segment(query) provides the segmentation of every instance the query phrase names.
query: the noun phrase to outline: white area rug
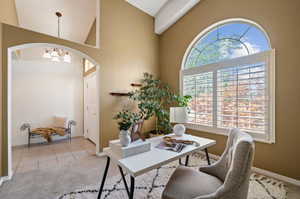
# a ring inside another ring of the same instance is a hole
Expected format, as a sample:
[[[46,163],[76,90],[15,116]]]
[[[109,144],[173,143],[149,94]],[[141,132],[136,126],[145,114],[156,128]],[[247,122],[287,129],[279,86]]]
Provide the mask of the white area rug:
[[[135,183],[135,187],[134,198],[141,199],[160,199],[163,190],[169,178],[178,165],[178,161],[176,161],[160,168],[147,173],[143,175],[136,178]],[[284,183],[280,181],[264,176],[256,174],[252,174],[250,179],[250,183],[248,199],[285,199],[287,194]],[[127,199],[128,197],[126,192],[124,186],[121,176],[116,176],[111,178],[107,178],[101,199]],[[64,194],[58,197],[57,199],[96,199],[98,194],[99,185],[93,185],[91,186],[82,187],[73,192]],[[203,156],[198,153],[194,153],[190,158],[190,166],[197,169],[202,165],[206,165],[207,163]],[[130,183],[129,178],[127,175],[127,182]]]

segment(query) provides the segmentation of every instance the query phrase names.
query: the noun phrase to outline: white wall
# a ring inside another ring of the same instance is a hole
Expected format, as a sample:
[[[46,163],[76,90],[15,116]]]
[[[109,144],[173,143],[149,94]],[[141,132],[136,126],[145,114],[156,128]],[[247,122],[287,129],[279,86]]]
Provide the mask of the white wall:
[[[51,125],[54,115],[66,116],[70,119],[74,119],[78,124],[73,128],[73,136],[83,136],[83,90],[82,63],[80,58],[74,59],[74,56],[71,64],[59,62],[59,63],[40,59],[34,60],[27,60],[25,59],[13,61],[12,94],[12,114],[13,146],[27,144],[27,132],[20,132],[20,126],[25,122],[29,122],[33,124],[33,127],[43,127]],[[41,138],[40,140],[36,140],[36,142],[43,141]]]

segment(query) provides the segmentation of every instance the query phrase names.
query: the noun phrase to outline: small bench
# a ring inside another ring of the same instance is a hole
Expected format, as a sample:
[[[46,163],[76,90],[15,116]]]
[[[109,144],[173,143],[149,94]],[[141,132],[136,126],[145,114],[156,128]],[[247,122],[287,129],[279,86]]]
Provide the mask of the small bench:
[[[47,127],[31,129],[31,125],[30,123],[26,123],[22,124],[20,130],[23,131],[27,129],[28,133],[28,148],[29,148],[31,143],[31,139],[39,137],[41,137],[45,138],[48,142],[52,142],[51,136],[56,135],[63,136],[68,135],[69,142],[71,143],[72,126],[75,126],[76,124],[77,123],[73,120],[71,120],[67,122],[67,126],[65,127]]]

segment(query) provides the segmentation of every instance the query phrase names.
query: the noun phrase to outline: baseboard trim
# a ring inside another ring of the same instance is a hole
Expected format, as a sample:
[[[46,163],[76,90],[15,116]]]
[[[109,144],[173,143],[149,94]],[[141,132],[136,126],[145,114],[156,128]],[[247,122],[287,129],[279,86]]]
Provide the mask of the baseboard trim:
[[[0,177],[0,188],[4,182],[11,180],[13,175],[9,176],[6,176]]]
[[[96,155],[96,156],[101,157],[105,157],[106,156],[105,153],[101,152],[97,152]]]
[[[260,174],[270,177],[286,182],[297,186],[300,186],[300,180],[299,180],[292,178],[279,174],[266,170],[255,167],[252,167],[252,171],[253,171]]]
[[[296,186],[300,186],[300,180],[299,180],[292,178],[276,173],[263,169],[255,167],[252,167],[252,171],[269,177],[276,179],[292,184]],[[209,153],[209,156],[213,158],[213,159],[217,159],[221,157],[220,156],[213,154]],[[204,154],[204,152],[202,151],[200,152]]]

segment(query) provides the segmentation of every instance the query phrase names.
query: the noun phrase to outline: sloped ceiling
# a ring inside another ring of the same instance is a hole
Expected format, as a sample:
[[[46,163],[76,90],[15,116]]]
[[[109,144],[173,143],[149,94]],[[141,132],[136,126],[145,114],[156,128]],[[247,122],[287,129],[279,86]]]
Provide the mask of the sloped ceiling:
[[[19,23],[21,27],[38,32],[39,32],[54,36],[57,36],[57,18],[55,14],[58,11],[62,13],[63,15],[61,22],[61,38],[81,43],[84,43],[86,39],[90,29],[96,17],[96,0],[31,0],[15,0]]]
[[[155,18],[155,33],[160,34],[161,34],[175,23],[200,1],[201,0],[126,0],[127,2],[136,7],[147,13]]]
[[[152,16],[155,16],[164,5],[166,3],[171,0],[126,0],[127,2],[136,7],[140,9],[148,14]]]

